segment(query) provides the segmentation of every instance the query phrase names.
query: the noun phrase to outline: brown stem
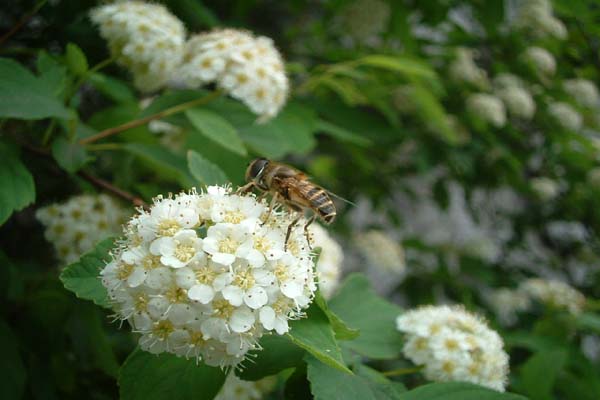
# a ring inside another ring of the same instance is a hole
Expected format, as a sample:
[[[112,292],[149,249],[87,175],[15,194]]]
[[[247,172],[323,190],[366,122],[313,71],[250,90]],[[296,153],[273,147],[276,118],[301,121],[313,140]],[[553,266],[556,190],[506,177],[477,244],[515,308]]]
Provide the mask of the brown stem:
[[[208,103],[209,102],[220,95],[221,91],[215,91],[201,98],[177,105],[152,115],[136,120],[131,121],[115,127],[104,130],[96,134],[78,141],[82,145],[94,142],[106,137],[143,125],[151,121],[169,116],[183,111],[192,107]]]
[[[88,181],[94,185],[111,193],[126,200],[132,202],[136,206],[142,206],[145,210],[149,208],[148,204],[142,199],[132,194],[113,185],[109,182],[83,171],[78,172],[78,176]]]
[[[33,9],[22,17],[10,30],[0,37],[0,45],[17,32],[24,24],[28,22],[30,18],[38,12],[45,4],[48,0],[43,0],[35,5]]]

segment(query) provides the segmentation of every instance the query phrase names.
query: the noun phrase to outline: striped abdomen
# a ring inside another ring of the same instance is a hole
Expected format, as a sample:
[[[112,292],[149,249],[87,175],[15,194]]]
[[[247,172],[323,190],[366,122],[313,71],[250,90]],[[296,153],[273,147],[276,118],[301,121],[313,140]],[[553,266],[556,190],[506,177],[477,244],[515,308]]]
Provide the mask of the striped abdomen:
[[[306,192],[306,199],[309,203],[311,208],[316,211],[319,216],[325,223],[329,224],[333,222],[336,216],[336,209],[334,204],[327,192],[323,189],[317,186],[307,183],[311,186]]]

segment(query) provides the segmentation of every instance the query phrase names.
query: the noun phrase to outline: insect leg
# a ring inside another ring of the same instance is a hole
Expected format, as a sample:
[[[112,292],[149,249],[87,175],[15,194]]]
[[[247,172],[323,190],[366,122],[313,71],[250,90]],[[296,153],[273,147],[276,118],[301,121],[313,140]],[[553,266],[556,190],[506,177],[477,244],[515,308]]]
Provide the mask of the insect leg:
[[[265,224],[266,224],[270,217],[273,209],[278,197],[278,193],[276,191],[272,198],[270,203],[267,215],[265,219],[262,223],[261,226]]]
[[[252,181],[237,189],[236,194],[241,195],[239,194],[244,194],[250,191],[254,188],[255,184],[253,181]]]
[[[304,227],[304,234],[308,244],[309,249],[313,250],[312,249],[312,246],[310,241],[310,237],[308,229],[309,225],[313,223],[317,216],[318,215],[314,214],[312,216],[307,222]]]
[[[293,228],[298,222],[301,219],[302,215],[303,214],[299,214],[296,219],[293,220],[288,227],[285,240],[284,250],[287,251],[287,244]]]

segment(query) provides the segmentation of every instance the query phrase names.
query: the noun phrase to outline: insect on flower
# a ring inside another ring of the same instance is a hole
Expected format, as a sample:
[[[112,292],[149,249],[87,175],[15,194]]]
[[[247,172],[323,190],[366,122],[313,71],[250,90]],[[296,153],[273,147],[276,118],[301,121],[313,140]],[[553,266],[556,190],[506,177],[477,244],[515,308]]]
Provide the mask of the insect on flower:
[[[331,224],[336,216],[336,208],[327,190],[311,182],[305,173],[288,165],[263,158],[257,158],[250,163],[245,174],[246,184],[238,190],[242,194],[256,188],[260,190],[265,194],[270,193],[272,198],[267,216],[268,220],[275,204],[281,203],[299,214],[288,226],[285,242],[286,246],[293,227],[295,226],[303,215],[303,211],[309,209],[314,213],[307,221],[304,227],[304,232],[310,247],[310,241],[307,227],[319,216],[326,224]]]

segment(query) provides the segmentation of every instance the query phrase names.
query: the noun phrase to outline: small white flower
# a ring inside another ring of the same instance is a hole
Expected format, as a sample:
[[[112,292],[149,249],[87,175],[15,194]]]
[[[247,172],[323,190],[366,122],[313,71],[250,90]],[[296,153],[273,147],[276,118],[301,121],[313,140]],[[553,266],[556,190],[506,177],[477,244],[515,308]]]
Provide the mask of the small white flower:
[[[547,0],[525,0],[519,3],[516,17],[512,24],[518,29],[530,33],[533,37],[538,38],[554,37],[561,40],[566,39],[568,33],[566,27],[559,19],[554,16],[551,2]]]
[[[319,289],[325,298],[330,298],[339,284],[343,260],[343,252],[341,247],[329,234],[326,229],[320,225],[315,223],[309,228],[312,235],[311,241],[315,248],[321,248],[316,268]]]
[[[228,266],[232,265],[236,258],[244,258],[249,255],[253,247],[252,237],[248,228],[244,225],[226,224],[218,224],[208,228],[207,236],[203,242],[203,250],[211,255],[211,259],[216,263]]]
[[[504,391],[508,373],[508,356],[503,349],[502,339],[481,320],[460,307],[438,306],[427,306],[408,311],[397,318],[397,329],[406,334],[405,344],[403,348],[404,355],[415,363],[424,366],[424,374],[427,379],[438,381],[464,381],[479,384],[500,391]]]
[[[220,391],[215,398],[215,400],[261,400],[275,387],[276,381],[275,377],[270,377],[264,378],[258,381],[244,381],[237,377],[233,371],[228,374],[228,376]]]
[[[549,105],[548,110],[550,114],[558,124],[564,128],[569,130],[576,131],[580,130],[583,124],[583,118],[572,106],[567,103],[561,102],[554,102]]]
[[[489,85],[488,78],[486,71],[477,66],[474,59],[474,55],[473,51],[467,48],[461,48],[456,49],[456,55],[449,67],[449,74],[452,79],[458,82],[464,82],[469,83],[480,89],[484,89]]]
[[[593,108],[597,108],[600,102],[600,95],[597,88],[593,82],[585,79],[572,79],[563,81],[563,88],[579,104],[584,107]]]
[[[548,201],[554,199],[560,193],[560,189],[558,183],[550,178],[544,177],[539,177],[530,179],[530,184],[532,189],[537,196],[544,201]]]
[[[471,113],[494,126],[500,128],[504,126],[506,122],[506,113],[503,102],[497,97],[483,93],[471,94],[467,99],[467,108]]]
[[[150,251],[155,255],[160,256],[162,264],[176,268],[182,268],[198,257],[205,257],[202,251],[202,239],[198,238],[195,231],[190,229],[179,230],[174,236],[161,237],[153,241],[150,247]]]
[[[516,86],[511,86],[499,89],[496,93],[498,96],[504,103],[509,113],[517,117],[520,117],[526,119],[531,119],[535,113],[536,105],[530,93],[524,88]]]
[[[545,75],[549,76],[554,74],[556,70],[556,62],[552,54],[545,49],[540,47],[534,46],[527,48],[523,56],[524,60],[535,68],[541,75]]]

